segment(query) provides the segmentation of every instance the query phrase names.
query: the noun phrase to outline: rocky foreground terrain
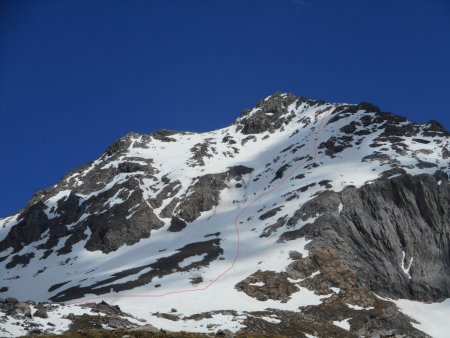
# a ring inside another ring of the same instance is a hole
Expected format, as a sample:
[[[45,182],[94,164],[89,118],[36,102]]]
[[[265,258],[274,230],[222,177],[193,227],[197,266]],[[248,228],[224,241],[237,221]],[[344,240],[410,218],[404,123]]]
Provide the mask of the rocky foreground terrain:
[[[131,133],[116,141],[96,160],[70,172],[51,188],[36,193],[21,211],[0,221],[0,313],[0,336],[12,337],[29,334],[51,334],[113,336],[156,336],[193,336],[378,337],[445,337],[450,328],[445,318],[450,315],[450,134],[436,121],[420,124],[381,110],[373,104],[333,104],[278,92],[263,100],[254,108],[245,110],[230,127],[210,132],[196,133],[164,130],[142,135]]]

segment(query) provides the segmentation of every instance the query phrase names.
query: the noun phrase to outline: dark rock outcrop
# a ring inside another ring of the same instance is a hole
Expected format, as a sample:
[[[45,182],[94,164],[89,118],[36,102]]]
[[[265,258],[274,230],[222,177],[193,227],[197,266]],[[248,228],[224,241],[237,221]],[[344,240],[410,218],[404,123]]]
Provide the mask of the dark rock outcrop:
[[[48,316],[47,312],[44,308],[40,307],[42,308],[38,308],[34,313],[33,315],[34,317],[45,318],[43,319],[48,318]]]
[[[161,129],[150,134],[150,136],[151,136],[156,139],[163,142],[175,142],[176,140],[170,136],[176,135],[179,132],[172,130]]]
[[[184,272],[189,270],[207,266],[210,262],[215,260],[224,252],[220,245],[220,239],[211,239],[211,240],[187,244],[183,247],[176,250],[174,254],[159,259],[153,263],[124,270],[120,272],[112,274],[111,277],[105,279],[86,286],[75,286],[63,289],[49,299],[53,301],[58,302],[66,301],[82,297],[87,294],[91,293],[96,295],[100,295],[108,293],[112,290],[118,292],[132,289],[150,283],[154,278],[168,275],[176,271]],[[180,265],[187,257],[203,255],[201,260],[192,262],[187,265]],[[135,277],[126,282],[121,282],[122,278],[133,276]],[[138,273],[147,268],[151,268],[150,271],[140,274]],[[160,284],[156,284],[155,287],[160,286]]]
[[[0,251],[12,247],[16,253],[26,245],[38,240],[45,231],[50,232],[46,243],[39,245],[39,249],[51,249],[57,245],[60,238],[69,236],[64,243],[63,247],[58,250],[57,254],[62,255],[71,252],[72,246],[81,241],[87,239],[86,231],[89,227],[91,235],[85,246],[89,250],[93,251],[98,250],[108,252],[116,250],[123,245],[130,245],[150,236],[151,230],[160,228],[164,223],[153,213],[153,209],[144,201],[143,193],[139,188],[139,181],[133,177],[122,184],[118,184],[105,192],[101,192],[86,200],[82,199],[73,192],[65,199],[61,199],[58,203],[57,212],[53,218],[48,218],[45,212],[47,205],[40,201],[24,209],[20,217],[19,223],[15,225],[0,244]],[[17,256],[7,263],[10,268],[20,264],[27,264],[33,256],[27,255]],[[118,199],[119,203],[115,202],[114,198]],[[71,229],[66,226],[72,224]]]
[[[253,171],[253,169],[241,165],[229,168],[226,172],[214,174],[208,174],[197,178],[195,181],[187,191],[183,197],[181,202],[175,210],[175,214],[180,218],[187,222],[191,222],[200,216],[201,212],[211,210],[213,207],[218,205],[220,191],[227,187],[226,180],[239,178]]]
[[[299,291],[298,287],[288,281],[288,275],[285,273],[278,273],[271,271],[262,271],[258,270],[258,271],[237,284],[236,285],[236,289],[244,292],[248,295],[261,301],[265,301],[269,299],[279,300],[282,302],[286,302],[290,299],[290,295]]]
[[[168,231],[172,232],[176,232],[180,231],[186,227],[188,225],[184,221],[176,217],[172,217],[170,225],[168,229]]]
[[[235,123],[237,126],[237,130],[244,134],[259,134],[267,131],[271,133],[287,124],[295,117],[295,113],[288,110],[289,105],[297,101],[296,106],[300,106],[303,102],[312,106],[322,101],[317,101],[295,96],[291,94],[275,93],[265,100],[260,101],[256,107],[256,111],[248,110],[244,111]]]

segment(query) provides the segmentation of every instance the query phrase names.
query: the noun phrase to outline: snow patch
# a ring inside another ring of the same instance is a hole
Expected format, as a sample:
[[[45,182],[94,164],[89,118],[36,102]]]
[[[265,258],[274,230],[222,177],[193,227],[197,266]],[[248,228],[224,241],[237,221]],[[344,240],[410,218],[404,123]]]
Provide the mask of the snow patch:
[[[205,254],[191,256],[186,258],[178,264],[181,268],[184,268],[188,266],[193,263],[200,262],[207,256],[207,253],[203,253]]]
[[[259,317],[262,319],[266,321],[271,323],[278,324],[282,321],[281,320],[277,318],[269,317],[265,316],[267,317]]]
[[[330,288],[335,294],[339,294],[341,290],[339,289],[341,288],[335,287],[330,287]]]
[[[47,207],[44,211],[46,213],[47,217],[49,220],[57,217],[61,215],[60,214],[54,211],[57,209],[57,205],[60,200],[66,200],[70,194],[72,190],[63,190],[48,199],[43,203],[45,203]]]
[[[341,321],[333,321],[333,325],[340,327],[345,330],[349,331],[350,329],[350,323],[348,321],[352,318],[348,318]]]
[[[419,323],[411,322],[414,327],[428,334],[434,338],[448,338],[450,330],[450,298],[440,303],[428,303],[430,304],[404,299],[397,300],[392,300],[402,312],[418,322]]]
[[[403,250],[402,252],[402,260],[401,267],[405,275],[406,274],[410,280],[411,278],[411,276],[409,272],[412,264],[413,262],[413,257],[411,257],[408,265],[406,267],[405,262],[405,258],[406,254]]]
[[[319,269],[318,271],[313,272],[310,276],[306,277],[309,278],[307,279],[312,278],[320,274],[321,273]]]
[[[317,338],[319,337],[306,333],[302,333],[308,338]]]
[[[345,304],[351,309],[356,310],[371,310],[375,308],[373,307],[369,307],[365,308],[357,305],[347,304],[349,303]]]

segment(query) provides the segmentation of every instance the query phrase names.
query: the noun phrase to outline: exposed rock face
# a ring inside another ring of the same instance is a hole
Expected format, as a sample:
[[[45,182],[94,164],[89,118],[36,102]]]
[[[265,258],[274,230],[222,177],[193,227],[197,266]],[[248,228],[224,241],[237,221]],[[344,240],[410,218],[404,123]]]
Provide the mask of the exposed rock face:
[[[267,131],[271,133],[280,128],[284,125],[289,123],[295,116],[288,108],[291,104],[295,103],[297,107],[304,103],[311,105],[322,103],[322,101],[316,101],[303,98],[299,98],[293,95],[289,94],[276,93],[265,100],[260,101],[256,108],[256,112],[250,115],[249,114],[252,110],[250,109],[243,112],[237,122],[237,129],[244,134],[259,134]]]
[[[166,199],[174,197],[180,190],[181,186],[179,181],[172,182],[169,180],[164,176],[163,177],[163,182],[166,184],[158,194],[153,198],[149,201],[150,205],[154,208],[158,208],[162,206],[163,203]]]
[[[135,179],[130,179],[123,184],[119,184],[113,188],[92,197],[88,200],[84,201],[71,192],[64,201],[59,201],[57,209],[60,213],[49,219],[46,213],[48,206],[40,201],[26,208],[22,214],[22,220],[12,230],[0,244],[0,249],[5,250],[11,247],[16,251],[22,249],[24,245],[38,240],[44,232],[49,231],[49,237],[46,243],[40,244],[41,248],[50,250],[57,245],[60,238],[68,236],[63,245],[58,251],[59,255],[69,253],[73,245],[87,238],[88,228],[91,235],[85,247],[89,250],[101,250],[105,252],[113,251],[125,244],[131,245],[143,238],[149,237],[151,230],[160,228],[163,224],[153,212],[152,208],[143,201],[143,195],[138,188],[139,182]],[[24,256],[18,263],[27,264]],[[115,200],[124,202],[115,204]],[[133,209],[133,214],[129,213],[129,209]]]
[[[343,292],[326,299],[323,303],[317,306],[309,306],[302,309],[305,317],[309,318],[313,318],[317,321],[321,320],[326,321],[331,319],[334,321],[341,321],[347,319],[351,328],[351,333],[348,331],[349,336],[362,337],[360,336],[379,337],[390,337],[401,336],[422,338],[429,336],[414,328],[411,323],[411,319],[399,311],[393,303],[379,299],[369,292],[354,291],[350,293]],[[348,304],[357,306],[350,307]],[[360,304],[367,304],[361,307]]]
[[[212,158],[213,156],[212,152],[215,152],[215,149],[213,145],[214,144],[213,142],[211,146],[211,142],[208,140],[204,140],[206,141],[203,143],[199,143],[193,146],[190,150],[193,156],[189,159],[188,164],[192,166],[204,166],[205,164],[204,159],[207,158]]]
[[[172,217],[170,226],[168,229],[168,231],[175,232],[181,231],[183,229],[187,226],[186,222],[176,217]]]
[[[293,216],[307,220],[311,215],[322,214],[318,219],[298,230],[282,233],[280,240],[285,241],[304,236],[313,240],[308,246],[310,250],[334,249],[347,267],[358,274],[359,284],[370,290],[389,297],[413,299],[427,301],[440,301],[450,296],[450,181],[437,178],[443,173],[433,176],[424,174],[416,176],[405,174],[390,179],[384,178],[359,188],[349,187],[339,193],[325,192],[304,205],[296,214],[302,216]],[[342,210],[339,214],[340,203]]]
[[[176,140],[170,136],[177,134],[179,133],[176,131],[163,129],[154,132],[149,135],[154,138],[163,142],[175,142]]]
[[[298,291],[299,291],[298,287],[288,281],[286,273],[276,273],[272,271],[261,271],[259,270],[236,285],[236,289],[244,292],[250,296],[262,301],[270,299],[279,300],[283,302],[287,302],[290,295]]]
[[[235,179],[240,179],[243,175],[251,173],[254,169],[243,166],[235,166],[222,173],[214,174],[210,174],[199,177],[196,181],[186,193],[181,202],[175,211],[176,215],[187,222],[191,222],[200,216],[200,213],[211,209],[219,203],[219,193],[227,186],[225,182],[226,180]]]
[[[326,191],[302,206],[287,222],[292,225],[318,215],[317,219],[297,230],[284,232],[280,237],[281,242],[304,236],[312,241],[306,246],[311,252],[308,258],[296,253],[290,254],[293,261],[286,270],[286,275],[292,280],[298,280],[297,284],[322,295],[331,295],[321,305],[303,307],[302,312],[311,322],[305,322],[305,317],[298,317],[298,326],[287,326],[285,313],[280,323],[276,325],[254,319],[247,319],[249,327],[259,327],[262,332],[292,335],[298,330],[302,332],[318,332],[327,328],[321,321],[340,321],[350,318],[351,333],[339,333],[338,336],[367,336],[378,335],[385,336],[406,334],[411,337],[428,337],[411,325],[411,319],[399,312],[395,305],[374,296],[373,292],[389,297],[414,299],[425,301],[440,301],[449,297],[450,283],[450,206],[450,185],[447,174],[438,171],[434,176],[425,174],[413,176],[397,171],[398,176],[390,178],[392,173],[360,188],[348,187],[339,193]],[[235,286],[258,300],[258,288],[248,282],[256,282],[256,273]],[[267,279],[264,290],[275,290],[284,284],[279,280]]]
[[[38,240],[44,232],[48,231],[50,235],[46,243],[39,246],[50,253],[53,247],[57,246],[60,238],[68,236],[62,247],[58,249],[57,254],[61,255],[69,253],[74,245],[88,237],[87,232],[91,234],[84,248],[92,251],[99,250],[106,253],[113,251],[124,245],[132,245],[144,238],[148,238],[153,230],[161,228],[164,223],[154,212],[154,208],[159,208],[165,200],[172,199],[162,211],[160,217],[170,217],[179,200],[175,195],[179,192],[181,187],[178,181],[171,182],[163,177],[164,186],[158,194],[147,202],[140,188],[140,182],[144,177],[135,176],[128,179],[123,184],[119,184],[86,200],[82,199],[72,191],[65,200],[59,201],[57,206],[58,214],[49,219],[47,215],[48,206],[40,201],[25,208],[21,215],[22,220],[15,226],[0,244],[0,249],[5,250],[11,247],[16,251],[20,251],[25,245]],[[175,211],[176,216],[190,223],[200,216],[201,212],[209,210],[218,204],[220,191],[226,187],[226,180],[240,178],[254,170],[243,166],[235,166],[222,173],[200,176],[185,194]],[[23,256],[17,256],[8,264],[8,268],[13,268],[19,264],[27,265],[33,254],[28,254]],[[126,162],[118,166],[119,170],[140,170],[141,168]],[[110,146],[109,151],[120,149],[124,148],[122,140]],[[156,171],[149,166],[144,172],[150,176]],[[72,224],[69,229],[66,224]]]
[[[199,178],[186,193],[184,198],[175,211],[178,216],[187,222],[191,222],[200,216],[201,212],[209,210],[218,204],[220,191],[226,187],[225,181],[227,174],[225,173],[218,174],[209,174]]]
[[[0,242],[0,250],[5,250],[11,247],[16,251],[22,250],[23,246],[38,240],[44,232],[49,231],[49,238],[41,247],[49,250],[57,245],[59,239],[68,236],[63,247],[59,249],[58,254],[64,254],[70,251],[72,246],[87,237],[86,233],[88,228],[92,233],[92,237],[86,248],[90,250],[101,250],[105,252],[115,250],[122,244],[135,244],[140,238],[147,237],[151,228],[158,228],[163,224],[153,214],[151,209],[144,205],[140,205],[143,197],[139,190],[139,180],[153,175],[156,171],[151,165],[151,160],[143,164],[141,159],[138,164],[132,157],[126,161],[106,167],[89,170],[94,164],[89,164],[65,176],[61,184],[45,191],[37,192],[25,209],[20,214],[18,224],[14,226],[4,240]],[[104,155],[112,165],[130,144],[130,140],[126,137],[114,143],[110,146]],[[134,177],[109,189],[105,189],[107,184],[115,175],[137,172]],[[56,203],[44,203],[46,196],[50,197],[54,195],[61,197]],[[143,219],[149,219],[151,225],[150,229],[142,229],[141,223]],[[75,184],[85,169],[89,169],[83,176],[84,184],[79,185]],[[128,218],[128,210],[133,207],[137,208],[132,217]],[[107,230],[104,223],[109,223]]]
[[[290,264],[286,270],[287,276],[295,280],[301,279],[301,285],[310,289],[315,290],[318,294],[325,295],[330,294],[330,288],[336,287],[343,291],[353,292],[356,289],[365,289],[365,278],[360,276],[357,271],[350,269],[341,259],[337,250],[333,249],[321,249],[313,252],[310,256],[303,258],[295,258],[294,262]]]

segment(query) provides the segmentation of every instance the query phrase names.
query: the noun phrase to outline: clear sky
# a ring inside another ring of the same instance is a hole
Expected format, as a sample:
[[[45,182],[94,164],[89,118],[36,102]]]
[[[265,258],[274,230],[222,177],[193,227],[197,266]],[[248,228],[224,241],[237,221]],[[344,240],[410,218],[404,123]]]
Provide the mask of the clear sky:
[[[144,133],[163,128],[196,131],[206,131],[227,126],[244,110],[275,91],[284,91],[307,97],[339,102],[373,102],[382,108],[417,121],[439,120],[450,130],[450,0],[275,0],[271,1],[229,0],[174,0],[132,1],[60,0],[18,1],[0,0],[0,216],[5,216],[23,207],[34,191],[53,185],[69,170],[96,158],[116,139],[131,131]]]

